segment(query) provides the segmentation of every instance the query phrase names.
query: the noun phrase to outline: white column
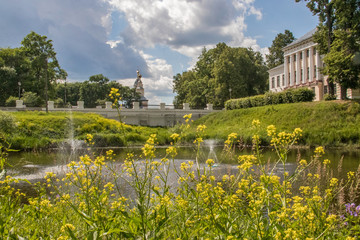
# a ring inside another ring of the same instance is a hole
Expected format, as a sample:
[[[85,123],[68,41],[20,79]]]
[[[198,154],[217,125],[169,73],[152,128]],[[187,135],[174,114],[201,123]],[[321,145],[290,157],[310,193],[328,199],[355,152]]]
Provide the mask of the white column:
[[[48,101],[47,106],[48,104],[48,110],[54,110],[54,101]]]
[[[139,102],[133,102],[133,110],[139,110],[140,109],[140,105]]]
[[[320,76],[320,72],[321,64],[320,55],[318,51],[316,51],[316,80],[320,80],[322,77]]]
[[[303,59],[302,64],[303,73],[302,80],[303,83],[306,83],[307,65],[306,67],[306,52],[304,49],[302,52]]]
[[[16,108],[24,108],[23,101],[24,100],[16,100]]]
[[[77,108],[80,109],[84,109],[84,101],[77,101]]]
[[[289,86],[288,81],[289,81],[288,74],[289,76],[288,61],[288,56],[285,56],[284,59],[284,69],[285,83],[285,87],[288,87]]]
[[[161,110],[165,110],[165,103],[160,103],[160,108]]]
[[[297,52],[296,55],[296,76],[297,74],[296,79],[296,85],[300,84],[301,82],[301,67],[300,52]]]
[[[183,103],[183,110],[190,110],[190,108],[189,103]]]
[[[293,55],[290,55],[290,86],[294,86],[295,85],[294,78],[295,75],[294,74],[295,69],[294,68],[294,60],[293,62],[294,58]]]
[[[311,47],[310,50],[309,54],[310,62],[309,69],[310,67],[309,81],[312,82],[314,77],[314,64],[313,51],[313,47]]]
[[[112,102],[106,101],[105,104],[105,109],[112,109]]]
[[[212,111],[213,109],[213,104],[207,104],[207,106],[206,110]]]

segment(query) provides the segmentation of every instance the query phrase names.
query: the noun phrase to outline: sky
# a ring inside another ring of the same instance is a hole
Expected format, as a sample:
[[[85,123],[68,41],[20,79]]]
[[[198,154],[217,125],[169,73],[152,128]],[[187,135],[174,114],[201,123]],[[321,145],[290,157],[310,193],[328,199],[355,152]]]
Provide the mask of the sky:
[[[136,78],[137,69],[142,75],[145,92],[150,104],[166,103],[171,105],[175,94],[172,89],[173,75],[192,69],[204,47],[211,50],[219,41],[233,47],[249,47],[265,55],[277,34],[289,29],[297,39],[315,28],[319,20],[309,12],[304,1],[297,3],[293,0],[0,0],[0,48],[11,48],[20,47],[22,39],[32,31],[45,36],[52,40],[60,66],[68,72],[67,82],[84,81],[94,74],[101,74],[126,86],[132,86]]]

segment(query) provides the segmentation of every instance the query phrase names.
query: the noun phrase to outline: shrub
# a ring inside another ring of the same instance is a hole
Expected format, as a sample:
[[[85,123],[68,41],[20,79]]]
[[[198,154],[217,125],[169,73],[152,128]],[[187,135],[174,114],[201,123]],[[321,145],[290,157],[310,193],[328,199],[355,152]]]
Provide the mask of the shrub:
[[[31,92],[25,92],[23,95],[24,105],[26,105],[28,107],[40,107],[43,102],[42,98],[35,93]]]
[[[324,96],[324,100],[327,101],[336,100],[336,95],[325,94]]]
[[[54,100],[54,103],[55,107],[60,108],[61,108],[65,107],[64,100],[62,98],[58,98]]]
[[[6,100],[5,105],[5,106],[10,107],[15,107],[16,105],[16,100],[18,100],[18,98],[13,96],[11,96]]]
[[[1,111],[0,112],[0,132],[7,133],[11,133],[15,128],[15,120],[13,116],[5,112]]]
[[[97,105],[95,106],[100,106],[105,107],[105,102],[108,100],[104,100],[99,99],[97,100],[96,100],[95,104]]]
[[[244,98],[236,99],[232,99],[225,102],[225,109],[230,110],[254,107],[268,105],[273,105],[277,104],[288,103],[303,102],[312,101],[315,95],[313,91],[309,89],[305,88],[300,88],[298,89],[290,89],[282,92],[276,93],[272,92],[268,92],[264,95],[260,95]]]

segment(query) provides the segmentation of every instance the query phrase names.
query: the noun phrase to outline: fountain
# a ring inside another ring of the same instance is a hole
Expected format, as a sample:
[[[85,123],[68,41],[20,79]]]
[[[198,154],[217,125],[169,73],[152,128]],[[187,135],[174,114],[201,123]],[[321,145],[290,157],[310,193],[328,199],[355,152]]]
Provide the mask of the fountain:
[[[212,167],[217,167],[219,166],[219,162],[216,154],[214,150],[214,146],[219,142],[215,139],[208,139],[204,141],[205,146],[208,146],[209,147],[209,151],[207,159],[213,159],[215,163],[214,163]]]

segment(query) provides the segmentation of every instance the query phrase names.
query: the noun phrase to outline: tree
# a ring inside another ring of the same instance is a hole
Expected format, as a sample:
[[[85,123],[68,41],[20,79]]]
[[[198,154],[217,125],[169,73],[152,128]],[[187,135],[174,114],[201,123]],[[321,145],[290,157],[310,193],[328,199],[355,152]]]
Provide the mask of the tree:
[[[18,97],[20,87],[21,94],[23,89],[30,85],[31,79],[29,74],[30,70],[30,64],[28,60],[19,48],[13,48],[15,49],[7,48],[1,48],[0,51],[0,105],[5,105],[5,100],[12,96]]]
[[[173,81],[174,85],[173,89],[177,94],[174,101],[174,105],[178,106],[185,102],[189,103],[192,108],[204,108],[207,103],[211,103],[220,108],[224,107],[224,102],[229,99],[249,96],[265,92],[266,87],[267,73],[267,68],[265,65],[261,54],[250,49],[242,48],[233,48],[228,46],[224,43],[219,43],[215,48],[208,50],[204,48],[193,70],[184,72],[175,76]]]
[[[318,28],[317,26],[317,31],[314,35],[315,42],[318,43],[317,48],[320,54],[326,54],[330,52],[332,41],[333,43],[333,34],[335,17],[334,16],[334,10],[332,0],[304,0],[302,1],[308,2],[306,5],[313,14],[314,15],[318,15],[319,21]],[[329,76],[327,81],[328,81],[329,94],[334,96],[334,86],[332,76]],[[296,2],[300,2],[301,0],[295,0]]]
[[[101,85],[105,84],[109,82],[109,79],[106,77],[102,75],[104,74],[99,74],[91,76],[90,75],[89,81],[95,83],[99,83]]]
[[[119,83],[115,81],[111,81],[106,77],[101,74],[90,76],[88,81],[84,81],[80,86],[79,93],[79,100],[85,101],[84,102],[85,107],[93,108],[97,105],[99,101],[112,101],[109,96],[112,87],[118,89],[124,103],[125,107],[130,107],[130,106],[134,100],[138,100],[139,98],[138,94],[135,93],[134,89],[130,89],[129,87],[123,86]]]
[[[61,69],[59,64],[56,58],[56,53],[53,47],[52,40],[47,40],[47,36],[42,36],[32,31],[32,32],[25,37],[21,43],[23,47],[21,47],[25,54],[29,59],[31,63],[31,67],[33,75],[35,78],[34,84],[37,88],[37,93],[40,94],[39,89],[44,89],[44,96],[45,100],[46,110],[48,112],[47,102],[48,100],[48,89],[50,84],[55,82],[56,79],[60,78],[65,79],[67,75],[65,71]]]
[[[334,95],[334,82],[338,82],[341,86],[341,98],[345,98],[346,88],[351,87],[359,87],[359,66],[354,59],[359,51],[360,33],[360,0],[303,0],[307,2],[307,6],[314,15],[318,15],[319,19],[319,24],[317,28],[317,32],[314,35],[314,40],[318,44],[317,48],[320,53],[325,55],[324,60],[325,66],[323,70],[323,73],[328,75],[329,94]],[[302,0],[294,0],[298,2]]]
[[[295,40],[295,38],[292,32],[288,30],[285,30],[284,33],[279,33],[272,42],[271,48],[270,46],[269,49],[269,53],[266,57],[267,67],[270,69],[280,65],[284,63],[284,54],[282,49],[286,46],[291,43]]]
[[[331,76],[337,82],[341,85],[341,99],[345,98],[347,88],[360,88],[360,64],[356,61],[356,57],[359,55],[360,47],[360,0],[333,0],[333,7],[335,10],[335,18],[333,36],[333,41],[331,45],[330,50],[326,55],[324,59],[325,66],[323,70],[324,74]]]

